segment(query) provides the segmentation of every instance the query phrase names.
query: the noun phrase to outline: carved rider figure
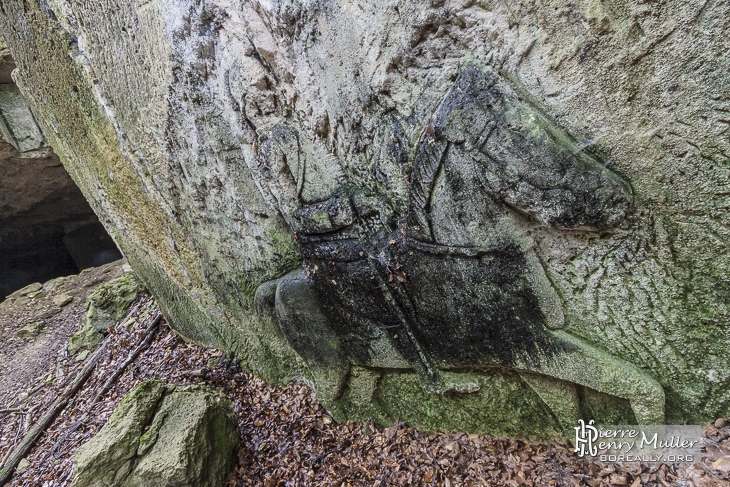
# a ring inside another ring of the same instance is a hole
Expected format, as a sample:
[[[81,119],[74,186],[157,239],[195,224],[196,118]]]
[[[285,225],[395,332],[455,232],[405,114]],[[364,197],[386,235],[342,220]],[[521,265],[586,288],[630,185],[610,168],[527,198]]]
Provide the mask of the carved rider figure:
[[[577,144],[493,71],[470,65],[463,70],[425,126],[415,154],[409,182],[407,212],[397,211],[387,197],[345,185],[327,200],[306,203],[301,200],[302,156],[296,132],[280,126],[257,141],[256,158],[250,166],[266,199],[276,204],[297,238],[304,266],[279,280],[276,295],[276,310],[282,332],[312,370],[318,389],[336,398],[341,391],[350,365],[414,369],[425,392],[441,393],[452,388],[442,371],[500,366],[518,369],[528,383],[536,373],[588,387],[628,400],[639,423],[664,422],[664,395],[661,386],[644,372],[560,330],[565,321],[560,300],[532,247],[529,228],[542,225],[565,230],[597,231],[615,228],[632,209],[632,192],[628,184],[593,157],[578,149]],[[560,418],[565,425],[576,418]]]

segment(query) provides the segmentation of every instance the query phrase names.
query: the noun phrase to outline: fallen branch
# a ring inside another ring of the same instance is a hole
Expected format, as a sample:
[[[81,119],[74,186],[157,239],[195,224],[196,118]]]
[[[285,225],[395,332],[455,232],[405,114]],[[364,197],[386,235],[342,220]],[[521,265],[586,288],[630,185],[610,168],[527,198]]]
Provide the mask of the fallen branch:
[[[29,410],[27,409],[29,408],[11,408],[7,409],[0,409],[0,414],[18,413],[27,414]]]
[[[59,413],[63,410],[70,399],[85,383],[91,375],[97,363],[105,351],[105,346],[103,343],[99,348],[92,356],[88,358],[85,365],[72,382],[61,394],[51,406],[38,420],[24,437],[22,441],[15,447],[0,471],[0,487],[6,484],[12,476],[17,465],[29,452],[43,432],[52,422]]]
[[[99,392],[94,396],[86,413],[83,417],[74,423],[56,442],[42,460],[45,461],[59,450],[60,446],[67,440],[69,436],[88,420],[91,411],[96,405],[100,403],[103,397],[113,386],[116,381],[123,373],[128,366],[145,350],[150,346],[162,320],[162,314],[158,314],[150,326],[145,337],[134,350],[130,352],[127,358],[106,381]]]
[[[36,405],[31,407],[30,407],[26,413],[25,416],[23,424],[23,432],[27,431],[29,427],[32,414],[37,410],[40,405]]]
[[[86,413],[85,416],[75,422],[54,444],[46,453],[41,461],[46,462],[51,456],[55,457],[60,448],[64,442],[69,441],[69,436],[75,431],[83,424],[87,421],[90,414],[97,406],[104,404],[104,402],[100,401],[90,407],[89,408]]]
[[[35,387],[34,389],[30,391],[26,397],[21,400],[22,403],[22,401],[26,401],[31,398],[32,398],[34,394],[35,394],[42,389],[49,383],[45,382],[44,382]]]
[[[183,372],[179,374],[179,375],[183,377],[200,377],[205,378],[208,374],[211,371],[206,367],[202,367],[204,368]]]
[[[0,465],[4,465],[6,461],[12,452],[14,447],[16,443],[22,427],[22,423],[18,420],[18,427],[15,438],[14,439],[12,444],[11,444],[0,462]]]
[[[27,410],[29,408],[14,408],[19,404],[32,398],[34,394],[39,391],[47,385],[47,383],[42,383],[36,387],[30,392],[29,392],[27,396],[22,399],[17,400],[11,405],[5,409],[0,409],[0,415],[4,415],[16,412],[22,412]]]
[[[150,346],[159,327],[161,321],[163,317],[159,312],[151,324],[143,341],[130,353],[126,359],[109,378],[104,384],[100,392],[92,399],[91,404],[92,406],[99,402],[104,395],[111,389],[116,381],[123,373],[126,368],[145,350]]]
[[[131,317],[133,315],[138,311],[144,300],[142,296],[137,302],[135,306],[131,309],[123,319],[117,323],[117,326],[122,325],[120,326],[124,326],[126,323]]]

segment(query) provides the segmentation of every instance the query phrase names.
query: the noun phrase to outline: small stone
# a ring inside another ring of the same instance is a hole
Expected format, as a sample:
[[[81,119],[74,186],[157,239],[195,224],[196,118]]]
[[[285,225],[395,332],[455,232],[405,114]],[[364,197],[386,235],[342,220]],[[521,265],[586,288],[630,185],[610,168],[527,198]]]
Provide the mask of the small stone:
[[[126,274],[130,274],[134,272],[131,266],[127,263],[126,263],[122,265],[122,271]]]
[[[30,300],[28,297],[24,296],[21,296],[17,298],[16,297],[15,304],[20,305],[24,305],[30,302]]]
[[[66,294],[60,294],[53,297],[53,305],[57,307],[63,307],[72,302],[73,301],[73,297]]]
[[[18,464],[16,468],[16,472],[18,473],[22,473],[26,471],[30,468],[30,462],[25,458],[23,458]]]
[[[214,358],[210,358],[207,362],[207,366],[213,368],[213,367],[217,367],[220,361],[220,358],[218,357],[212,357]]]
[[[477,377],[466,374],[446,372],[444,375],[445,389],[464,394],[477,392],[481,389],[481,385]]]
[[[89,355],[90,352],[88,350],[84,350],[76,356],[75,361],[77,362],[81,362],[85,360]]]
[[[27,296],[33,299],[39,299],[44,297],[47,296],[47,292],[41,291],[40,292],[28,294],[30,295]]]
[[[37,336],[42,332],[45,327],[45,323],[42,321],[38,321],[25,326],[14,333],[17,338],[31,338]]]
[[[9,296],[15,298],[29,294],[35,292],[40,291],[43,287],[41,283],[36,282],[28,285],[14,292]]]
[[[35,319],[46,319],[51,317],[61,312],[63,310],[59,307],[54,307],[38,315]]]
[[[13,305],[15,301],[15,299],[10,297],[6,299],[1,303],[0,304],[0,309],[4,309],[9,307]]]
[[[92,278],[87,281],[83,282],[83,287],[85,288],[89,288],[96,287],[104,283],[104,279],[101,277],[95,277],[93,278]]]

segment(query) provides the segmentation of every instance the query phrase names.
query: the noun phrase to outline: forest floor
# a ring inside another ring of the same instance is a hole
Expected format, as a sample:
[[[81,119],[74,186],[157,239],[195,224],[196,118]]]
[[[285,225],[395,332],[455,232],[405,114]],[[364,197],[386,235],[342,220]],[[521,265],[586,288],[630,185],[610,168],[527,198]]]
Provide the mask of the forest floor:
[[[470,486],[663,486],[730,486],[730,425],[724,418],[704,427],[704,458],[696,464],[624,464],[592,463],[578,457],[569,444],[533,444],[491,436],[462,433],[423,433],[400,423],[386,429],[369,422],[336,423],[316,401],[313,392],[305,386],[292,383],[283,389],[272,386],[229,363],[222,352],[187,343],[168,328],[164,320],[151,345],[126,369],[100,403],[90,404],[97,392],[143,338],[159,311],[153,299],[145,295],[139,299],[126,319],[112,328],[103,345],[106,349],[89,380],[41,436],[8,486],[65,486],[71,484],[73,452],[102,427],[126,393],[143,380],[157,379],[176,384],[205,383],[222,388],[234,403],[241,435],[240,459],[228,486]],[[0,306],[0,465],[38,419],[85,363],[65,353],[68,338],[80,328],[85,297],[100,284],[123,274],[120,261],[61,280],[45,294],[24,303]],[[16,331],[33,322],[54,307],[52,300],[60,294],[72,295],[73,301],[45,319],[45,332],[30,338],[15,338]],[[2,414],[7,409],[20,410]]]

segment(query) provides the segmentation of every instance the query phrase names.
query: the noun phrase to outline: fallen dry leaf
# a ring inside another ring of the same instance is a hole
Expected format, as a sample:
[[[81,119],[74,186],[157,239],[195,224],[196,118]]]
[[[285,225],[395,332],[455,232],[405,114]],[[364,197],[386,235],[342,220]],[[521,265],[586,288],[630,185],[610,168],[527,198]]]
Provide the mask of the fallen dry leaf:
[[[730,472],[730,455],[726,455],[713,462],[712,466],[714,469],[725,473]]]
[[[238,369],[220,352],[188,344],[164,326],[152,344],[123,375],[85,425],[72,433],[48,461],[41,461],[57,440],[85,413],[90,392],[99,387],[127,355],[145,329],[156,307],[149,297],[138,310],[138,323],[129,328],[115,328],[109,338],[109,354],[79,394],[72,410],[61,416],[40,440],[28,458],[32,466],[26,473],[13,479],[11,487],[68,486],[71,481],[72,456],[76,449],[98,431],[128,391],[142,380],[157,379],[180,384],[203,383],[222,388],[234,404],[241,434],[241,447],[233,477],[225,486],[323,486],[352,487],[410,485],[524,487],[587,485],[591,487],[671,485],[675,487],[687,478],[687,485],[730,486],[727,470],[730,455],[725,450],[728,446],[728,426],[716,420],[712,429],[706,428],[708,460],[694,465],[632,465],[589,463],[577,458],[569,446],[558,444],[534,444],[477,434],[420,432],[397,419],[391,428],[383,428],[372,422],[335,422],[317,402],[313,392],[305,386],[293,383],[281,389]],[[22,424],[22,417],[8,417],[0,425],[0,458],[4,455]],[[42,388],[28,405],[51,403],[61,384],[55,383]],[[81,365],[70,361],[62,365],[66,376],[72,376]],[[212,367],[207,361],[216,357],[224,366]],[[208,368],[205,374],[190,373]],[[33,384],[24,386],[29,392]]]

